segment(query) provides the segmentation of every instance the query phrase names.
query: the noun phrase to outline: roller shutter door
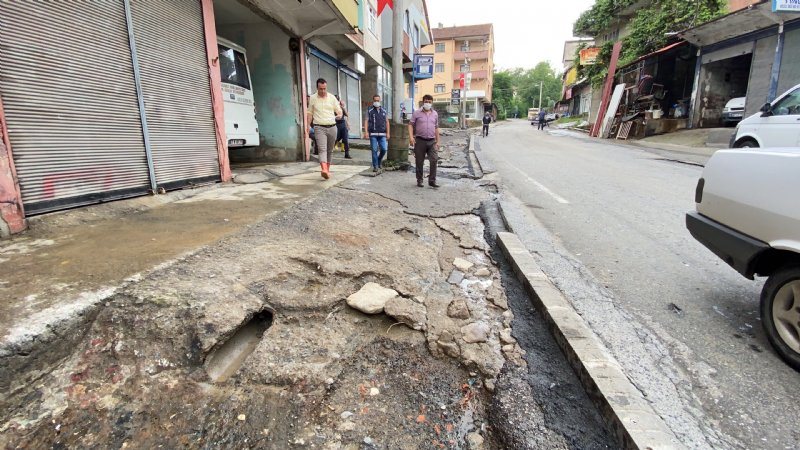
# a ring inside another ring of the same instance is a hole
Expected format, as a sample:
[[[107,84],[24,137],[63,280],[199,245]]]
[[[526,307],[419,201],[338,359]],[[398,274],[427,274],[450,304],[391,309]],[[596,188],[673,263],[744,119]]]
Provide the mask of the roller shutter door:
[[[199,0],[187,1],[154,2],[145,0],[132,0],[131,11],[150,143],[157,185],[169,189],[197,182],[219,180],[220,172],[209,79],[201,6]]]
[[[0,14],[0,94],[3,98],[8,129],[25,209],[28,215],[101,201],[146,193],[150,186],[123,3],[119,1],[74,2],[18,0],[1,2]]]

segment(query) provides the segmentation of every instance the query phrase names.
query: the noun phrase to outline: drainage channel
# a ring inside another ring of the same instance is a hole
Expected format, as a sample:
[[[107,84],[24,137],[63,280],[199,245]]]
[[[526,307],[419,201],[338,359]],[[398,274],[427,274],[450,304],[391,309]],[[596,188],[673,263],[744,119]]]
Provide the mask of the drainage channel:
[[[273,313],[268,310],[263,310],[255,315],[235,332],[231,337],[210,354],[206,361],[205,369],[210,379],[214,382],[220,383],[226,381],[239,370],[245,360],[255,349],[263,335],[273,322]]]

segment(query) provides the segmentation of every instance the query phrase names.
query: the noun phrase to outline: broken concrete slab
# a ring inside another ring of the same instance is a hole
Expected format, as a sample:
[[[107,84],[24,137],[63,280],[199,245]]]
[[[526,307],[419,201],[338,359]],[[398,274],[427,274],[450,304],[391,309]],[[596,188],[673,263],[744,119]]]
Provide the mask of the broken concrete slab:
[[[427,326],[426,308],[413,300],[397,296],[390,299],[385,303],[384,310],[386,314],[415,330],[425,330]]]
[[[376,314],[384,312],[385,305],[391,300],[399,296],[398,292],[392,289],[386,288],[376,283],[371,282],[366,284],[357,292],[351,295],[347,299],[347,304],[351,307],[367,314]]]

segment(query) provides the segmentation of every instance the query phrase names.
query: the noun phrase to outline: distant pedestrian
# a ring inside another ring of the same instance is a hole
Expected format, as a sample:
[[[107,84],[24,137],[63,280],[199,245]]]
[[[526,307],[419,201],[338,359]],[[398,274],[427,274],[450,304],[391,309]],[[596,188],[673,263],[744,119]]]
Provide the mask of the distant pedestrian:
[[[372,153],[372,168],[373,172],[380,172],[382,161],[388,150],[388,140],[390,137],[390,128],[387,110],[381,105],[381,97],[376,94],[373,97],[373,103],[368,109],[364,125],[364,138],[369,139]]]
[[[424,161],[427,155],[430,164],[428,183],[431,187],[437,188],[440,186],[436,182],[436,177],[438,157],[438,146],[440,138],[438,120],[438,114],[432,107],[433,96],[427,94],[423,96],[423,104],[422,109],[414,111],[408,124],[409,138],[410,143],[414,148],[416,171],[417,187],[423,187],[423,177]]]
[[[329,170],[337,135],[336,120],[342,117],[343,113],[340,106],[339,102],[334,96],[327,93],[327,83],[325,79],[319,78],[316,83],[317,92],[309,97],[307,117],[306,118],[309,125],[306,129],[306,138],[309,138],[310,129],[310,125],[313,121],[314,129],[314,136],[321,166],[321,176],[327,180],[329,177]]]
[[[336,120],[337,132],[337,136],[336,145],[341,141],[344,147],[346,159],[351,159],[349,144],[349,131],[348,114],[342,101],[337,94],[335,96],[338,101],[343,114],[342,117]]]
[[[546,113],[544,109],[543,109],[539,111],[538,116],[538,128],[539,130],[543,130],[546,125]]]
[[[492,119],[491,113],[487,111],[484,116],[482,120],[483,125],[482,132],[482,136],[488,136],[489,132],[489,124],[491,123]]]

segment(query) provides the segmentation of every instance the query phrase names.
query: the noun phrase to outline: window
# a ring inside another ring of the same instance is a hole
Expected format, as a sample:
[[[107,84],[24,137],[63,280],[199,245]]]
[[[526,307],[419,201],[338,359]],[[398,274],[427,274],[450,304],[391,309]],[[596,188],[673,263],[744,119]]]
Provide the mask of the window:
[[[800,115],[800,89],[796,89],[796,90],[774,104],[772,110],[774,115]]]
[[[446,89],[446,88],[445,84],[435,84],[434,88],[434,92],[437,93],[444,93]]]
[[[419,49],[420,47],[420,38],[419,27],[415,24],[413,27],[412,37],[411,35],[412,40],[412,44],[415,49]]]
[[[405,32],[410,34],[410,24],[411,24],[409,11],[407,9],[405,12],[404,30]]]
[[[469,72],[470,70],[470,65],[468,64],[461,64],[460,69],[461,72]]]
[[[437,53],[441,53],[445,52],[445,44],[443,43],[436,43],[435,46],[435,52]]]
[[[445,70],[445,64],[443,63],[435,63],[435,66],[434,71],[437,73],[443,73]]]
[[[461,50],[462,52],[466,52],[470,51],[470,46],[469,41],[464,41],[461,46]]]
[[[223,45],[218,45],[220,66],[221,82],[235,85],[250,90],[250,81],[248,75],[246,63],[244,55],[240,52],[229,48]]]
[[[370,5],[368,9],[368,28],[372,33],[376,33],[376,13],[372,6]]]

